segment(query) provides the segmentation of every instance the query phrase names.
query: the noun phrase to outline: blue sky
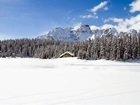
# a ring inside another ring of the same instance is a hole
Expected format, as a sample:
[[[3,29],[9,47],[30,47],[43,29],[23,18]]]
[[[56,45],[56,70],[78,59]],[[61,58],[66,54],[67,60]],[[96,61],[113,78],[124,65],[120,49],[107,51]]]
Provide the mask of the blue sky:
[[[55,27],[69,27],[74,25],[78,23],[82,23],[92,25],[101,26],[105,24],[105,20],[111,18],[124,19],[128,19],[132,17],[136,16],[139,14],[139,10],[131,12],[129,11],[132,9],[132,5],[131,7],[130,4],[140,0],[0,0],[0,38],[12,38],[31,37],[35,37],[50,30]],[[109,22],[112,24],[116,23],[114,21],[110,19]],[[104,2],[104,5],[99,5]]]

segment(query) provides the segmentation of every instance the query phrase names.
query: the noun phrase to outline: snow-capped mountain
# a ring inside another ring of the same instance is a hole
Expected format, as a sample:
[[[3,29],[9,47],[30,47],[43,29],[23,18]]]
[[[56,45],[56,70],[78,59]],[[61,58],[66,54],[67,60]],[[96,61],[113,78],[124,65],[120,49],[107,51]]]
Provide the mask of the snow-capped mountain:
[[[92,28],[88,25],[81,24],[77,26],[72,28],[63,28],[59,27],[54,29],[50,31],[46,34],[38,37],[40,39],[51,39],[58,40],[73,41],[81,41],[89,39],[95,39],[93,38],[100,37],[106,35],[116,35],[114,36],[118,35],[119,32],[114,28],[108,28],[104,29],[102,28],[94,29],[90,29]],[[134,30],[130,31],[133,32],[137,32]]]
[[[46,39],[50,39],[61,40],[74,41],[78,40],[77,37],[74,32],[72,28],[66,28],[64,29],[60,27],[58,27],[50,31],[45,35],[40,36],[37,38]]]
[[[81,40],[79,41],[85,40],[89,38],[93,35],[93,33],[89,25],[82,25],[84,24],[80,25],[79,27],[75,28],[76,27],[70,28],[66,28],[64,29],[59,27],[52,30],[45,35],[41,36],[37,37],[39,38],[44,39],[51,39],[60,40],[73,41],[77,41]]]

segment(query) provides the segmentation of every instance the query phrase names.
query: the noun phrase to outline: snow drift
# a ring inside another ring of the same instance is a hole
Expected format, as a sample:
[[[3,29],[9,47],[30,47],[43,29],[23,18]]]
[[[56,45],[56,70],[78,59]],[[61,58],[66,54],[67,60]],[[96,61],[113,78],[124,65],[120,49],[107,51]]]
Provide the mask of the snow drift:
[[[140,77],[140,61],[134,62],[120,62],[101,60],[93,61],[79,60],[75,58],[66,58],[47,60],[36,59],[22,58],[24,59],[18,58],[5,58],[7,59],[0,58],[0,65],[1,63],[0,70],[0,105],[139,105],[140,103],[139,96],[140,98],[140,83],[139,85]]]

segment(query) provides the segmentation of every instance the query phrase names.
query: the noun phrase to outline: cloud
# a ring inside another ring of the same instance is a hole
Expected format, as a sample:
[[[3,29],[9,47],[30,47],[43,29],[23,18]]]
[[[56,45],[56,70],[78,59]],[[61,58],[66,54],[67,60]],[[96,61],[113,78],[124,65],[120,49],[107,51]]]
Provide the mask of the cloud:
[[[11,35],[11,36],[4,33],[0,33],[0,40],[13,39],[15,38]]]
[[[101,29],[106,29],[111,28],[115,28],[113,25],[109,24],[103,24],[105,25],[101,26]]]
[[[106,7],[102,9],[106,10],[104,11],[106,11],[110,8]]]
[[[127,9],[127,7],[122,8],[124,9],[125,12]]]
[[[112,17],[112,18],[105,19],[104,22],[106,23],[112,21],[115,23],[122,22],[123,22],[123,19],[119,18]]]
[[[120,18],[110,18],[104,22],[106,22],[106,23],[110,21],[114,22],[115,23],[117,24],[113,26],[119,31],[123,31],[124,32],[128,31],[132,29],[138,30],[139,32],[140,28],[140,14],[139,14],[135,16],[132,16],[134,17],[124,19]]]
[[[97,13],[97,11],[101,10],[99,9],[108,10],[108,7],[106,7],[108,3],[108,1],[104,1],[102,2],[96,6],[91,9],[90,12],[91,12],[95,14]]]
[[[89,11],[88,15],[81,15],[80,17],[84,19],[98,19],[100,17],[97,16],[97,12],[102,9],[102,10],[106,11],[110,8],[107,7],[108,1],[104,1],[99,4],[95,6],[91,9]]]
[[[105,29],[114,28],[116,27],[110,24],[105,24],[101,26],[90,25],[92,26],[90,26],[91,30],[101,29]]]
[[[140,0],[136,0],[134,1],[130,4],[130,8],[131,6],[130,11],[132,13],[140,11]]]
[[[81,18],[86,19],[95,18],[93,19],[98,19],[98,16],[97,15],[89,14],[88,15],[84,15],[80,16]]]
[[[100,27],[93,25],[90,26],[91,30],[95,30],[100,29]]]

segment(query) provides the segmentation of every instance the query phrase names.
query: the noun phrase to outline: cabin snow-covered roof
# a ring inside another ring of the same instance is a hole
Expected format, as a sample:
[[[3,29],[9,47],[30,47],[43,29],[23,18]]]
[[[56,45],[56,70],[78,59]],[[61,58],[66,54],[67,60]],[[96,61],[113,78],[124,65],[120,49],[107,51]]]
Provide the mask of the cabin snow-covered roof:
[[[65,52],[59,56],[62,57],[67,54],[73,57],[74,55],[74,54],[68,51]]]

